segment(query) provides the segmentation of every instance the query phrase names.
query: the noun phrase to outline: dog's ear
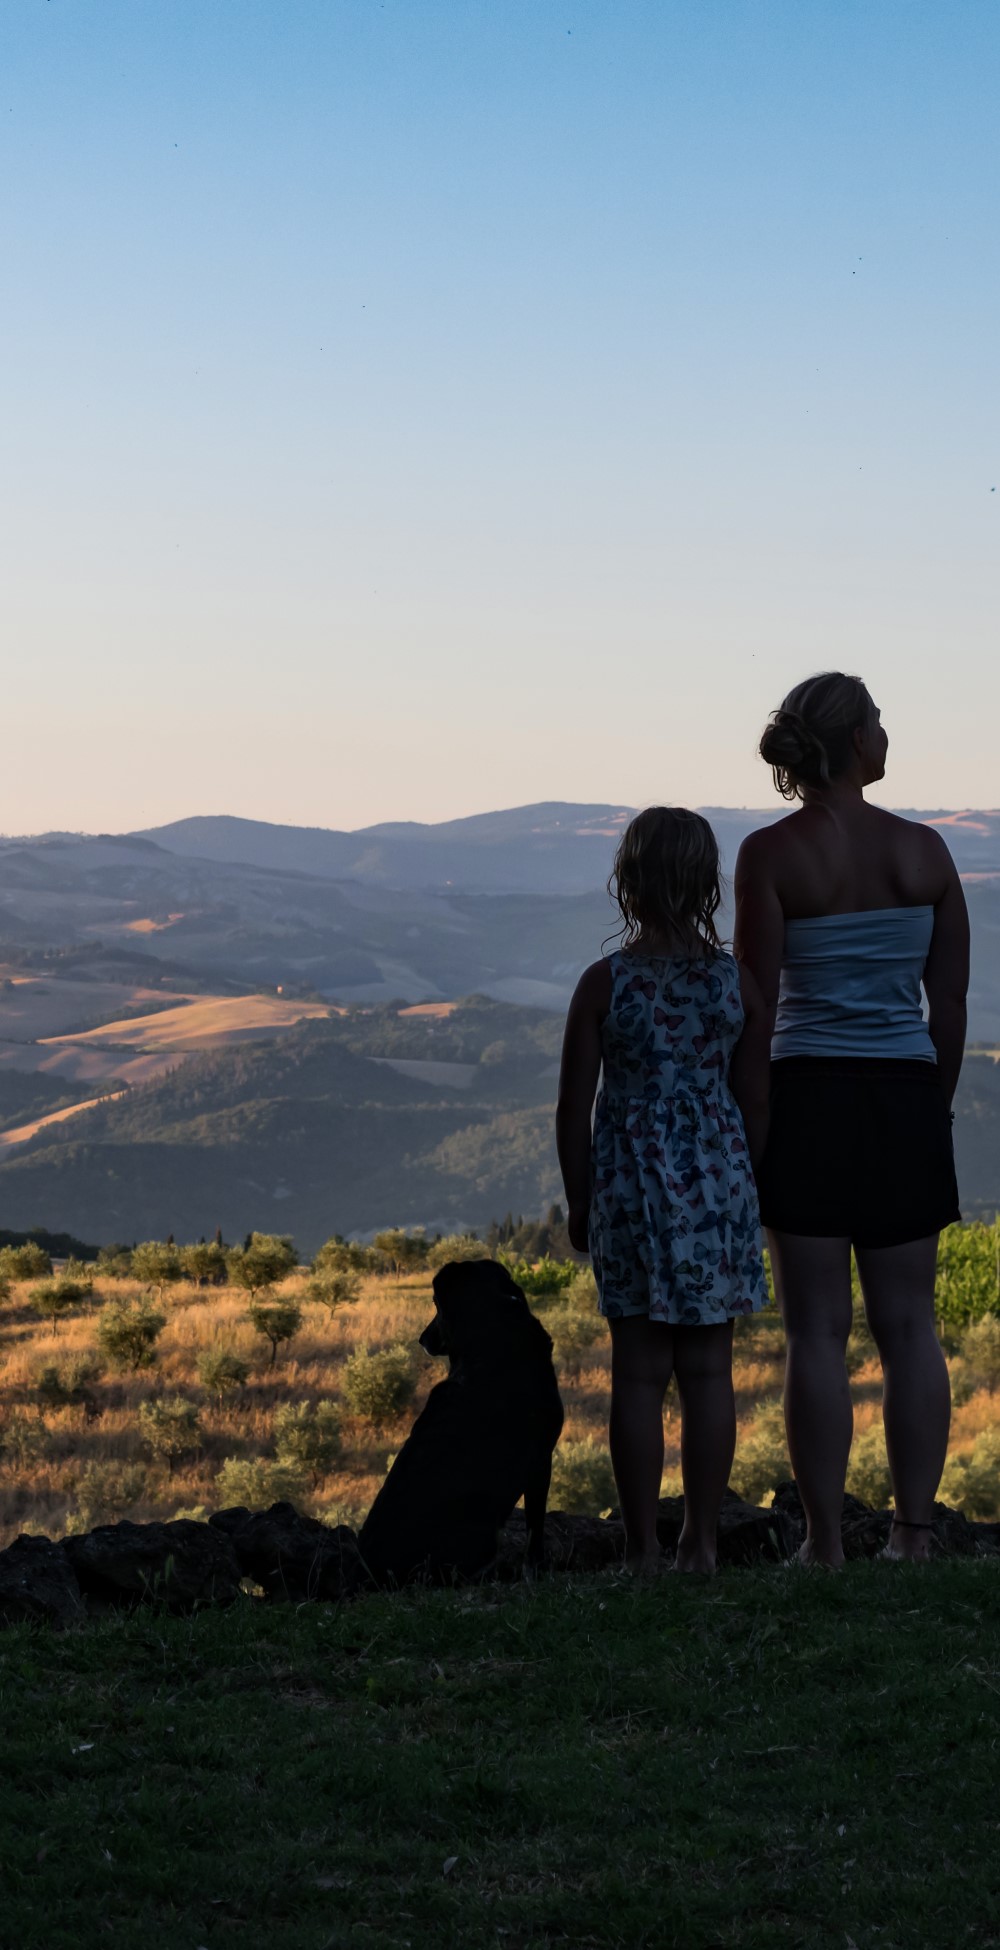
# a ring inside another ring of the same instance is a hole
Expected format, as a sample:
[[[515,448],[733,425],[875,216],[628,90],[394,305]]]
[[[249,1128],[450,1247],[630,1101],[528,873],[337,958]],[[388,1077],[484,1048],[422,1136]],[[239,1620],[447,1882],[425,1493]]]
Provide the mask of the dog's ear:
[[[438,1314],[436,1314],[420,1336],[418,1344],[429,1355],[433,1357],[443,1357],[447,1355],[448,1351],[441,1320]]]

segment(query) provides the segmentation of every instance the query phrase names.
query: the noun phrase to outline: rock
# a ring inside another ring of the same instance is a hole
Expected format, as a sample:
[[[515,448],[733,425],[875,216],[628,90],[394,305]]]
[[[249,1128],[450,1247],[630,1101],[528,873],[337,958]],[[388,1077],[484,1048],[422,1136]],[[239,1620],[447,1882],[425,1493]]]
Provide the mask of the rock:
[[[724,1496],[718,1524],[718,1561],[721,1566],[742,1566],[759,1562],[781,1562],[790,1554],[795,1540],[782,1512],[773,1508],[767,1509],[749,1504],[727,1488]]]
[[[99,1527],[86,1535],[66,1537],[61,1547],[92,1609],[115,1609],[145,1602],[157,1602],[182,1612],[204,1604],[228,1604],[240,1596],[241,1568],[229,1541],[207,1524],[183,1519],[162,1523],[137,1524],[127,1521]]]
[[[624,1531],[620,1521],[549,1511],[545,1518],[543,1562],[535,1568],[545,1572],[594,1572],[621,1564],[624,1554]],[[516,1580],[529,1568],[525,1563],[526,1535],[524,1512],[519,1508],[500,1533],[497,1560],[487,1575],[506,1581]]]
[[[85,1616],[85,1609],[78,1581],[61,1547],[47,1538],[21,1535],[0,1556],[0,1623],[10,1625],[25,1622],[44,1622],[60,1629],[82,1622]]]
[[[370,1584],[360,1556],[355,1533],[346,1526],[330,1527],[315,1519],[300,1515],[289,1502],[278,1502],[266,1512],[253,1512],[241,1507],[218,1512],[208,1520],[212,1530],[228,1539],[244,1575],[260,1585],[269,1598],[295,1601],[343,1599]]]
[[[1000,1525],[972,1523],[962,1514],[939,1502],[933,1505],[935,1546],[944,1555],[965,1556],[992,1554],[1000,1547]],[[845,1556],[849,1559],[874,1558],[886,1547],[891,1525],[891,1512],[873,1510],[848,1492],[844,1498],[842,1529]],[[796,1549],[805,1536],[805,1517],[797,1486],[794,1481],[780,1483],[775,1491],[773,1508],[783,1515]]]

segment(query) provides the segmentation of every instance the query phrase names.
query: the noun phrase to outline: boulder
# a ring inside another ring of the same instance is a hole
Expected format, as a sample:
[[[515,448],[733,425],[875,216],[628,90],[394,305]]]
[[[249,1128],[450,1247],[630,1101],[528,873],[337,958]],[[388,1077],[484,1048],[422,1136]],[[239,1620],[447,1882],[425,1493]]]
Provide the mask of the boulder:
[[[538,1569],[549,1572],[591,1573],[621,1564],[624,1554],[624,1530],[620,1522],[591,1516],[569,1514],[557,1511],[546,1513],[544,1529],[544,1556]],[[523,1510],[517,1510],[500,1534],[498,1556],[491,1574],[506,1580],[519,1578],[525,1570],[526,1530]]]
[[[998,1549],[999,1525],[971,1523],[964,1515],[939,1502],[933,1505],[935,1546],[944,1555],[967,1556],[991,1554]],[[849,1559],[876,1558],[887,1545],[891,1524],[891,1512],[873,1510],[847,1492],[844,1498],[842,1529],[845,1556]],[[783,1517],[796,1549],[805,1536],[805,1517],[796,1483],[786,1480],[775,1489],[773,1509]]]
[[[78,1581],[61,1547],[47,1538],[21,1535],[0,1555],[0,1624],[8,1625],[26,1622],[41,1622],[62,1628],[83,1622],[85,1609]]]
[[[227,1538],[205,1523],[182,1519],[161,1523],[138,1524],[127,1521],[99,1527],[84,1536],[68,1536],[60,1546],[92,1610],[125,1608],[144,1602],[160,1602],[173,1610],[187,1611],[202,1605],[226,1605],[240,1596],[241,1567]]]
[[[331,1527],[298,1513],[292,1504],[280,1501],[265,1512],[254,1512],[242,1507],[217,1512],[208,1520],[212,1531],[229,1542],[243,1575],[260,1585],[268,1598],[298,1602],[317,1599],[334,1600],[349,1596],[370,1583],[359,1553],[356,1534],[346,1526]]]

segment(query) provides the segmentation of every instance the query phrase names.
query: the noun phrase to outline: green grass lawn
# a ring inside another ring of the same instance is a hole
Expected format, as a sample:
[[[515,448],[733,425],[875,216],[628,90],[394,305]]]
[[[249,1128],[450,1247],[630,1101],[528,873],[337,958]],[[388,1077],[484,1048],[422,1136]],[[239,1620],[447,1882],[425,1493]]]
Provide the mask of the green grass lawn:
[[[724,1574],[710,1584],[670,1577],[638,1589],[613,1578],[370,1599],[345,1608],[245,1608],[181,1620],[148,1611],[61,1637],[20,1627],[0,1636],[2,1730],[2,1950],[80,1950],[111,1944],[154,1950],[423,1947],[650,1946],[896,1950],[1000,1944],[1000,1801],[997,1794],[1000,1581],[994,1562],[946,1562],[921,1570],[863,1563],[835,1578],[778,1569]]]

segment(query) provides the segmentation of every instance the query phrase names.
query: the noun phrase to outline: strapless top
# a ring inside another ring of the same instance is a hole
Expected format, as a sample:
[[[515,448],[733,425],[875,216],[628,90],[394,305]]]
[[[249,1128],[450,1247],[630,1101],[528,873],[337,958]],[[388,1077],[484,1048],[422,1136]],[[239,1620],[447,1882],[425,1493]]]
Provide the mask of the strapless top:
[[[937,1060],[922,1008],[921,981],[933,934],[934,908],[922,905],[787,920],[772,1059],[798,1055],[872,1057]]]

